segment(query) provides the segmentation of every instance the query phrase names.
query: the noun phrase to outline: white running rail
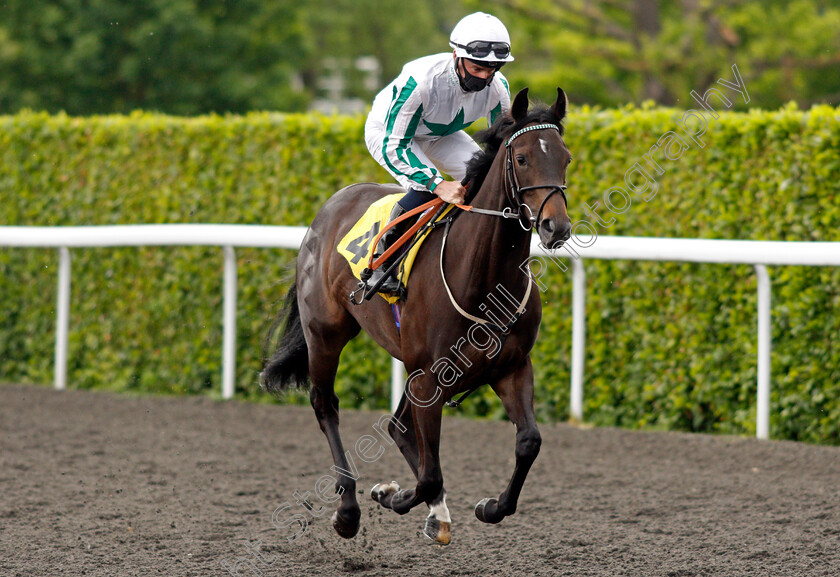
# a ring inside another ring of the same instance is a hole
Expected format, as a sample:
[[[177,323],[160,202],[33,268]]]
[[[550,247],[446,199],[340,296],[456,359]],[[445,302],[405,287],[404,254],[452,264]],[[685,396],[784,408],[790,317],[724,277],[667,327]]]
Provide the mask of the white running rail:
[[[840,242],[793,242],[620,237],[598,236],[582,248],[573,243],[567,244],[575,253],[562,248],[552,255],[540,247],[538,237],[532,237],[531,255],[544,258],[572,257],[573,309],[571,387],[570,413],[578,420],[583,420],[583,378],[585,339],[585,275],[582,259],[649,260],[754,265],[758,281],[758,317],[757,438],[769,439],[770,359],[771,349],[770,282],[766,267],[775,265],[840,266]],[[299,249],[307,227],[206,224],[163,224],[78,227],[20,227],[0,226],[0,247],[35,247],[59,249],[59,269],[55,364],[55,388],[66,389],[67,339],[69,331],[71,248],[141,246],[219,246],[223,248],[225,266],[222,395],[226,400],[234,395],[237,274],[235,247],[281,248]],[[404,370],[400,362],[394,359],[392,369],[392,389],[391,408],[395,411],[403,390]]]
[[[26,247],[59,248],[59,274],[55,361],[55,389],[64,390],[67,384],[66,371],[67,366],[71,275],[70,248],[145,246],[223,246],[224,262],[223,309],[222,396],[226,399],[233,398],[235,388],[236,342],[237,263],[234,247],[282,248],[299,249],[307,228],[278,226],[208,224],[161,224],[157,225],[129,225],[65,227],[16,227],[0,226],[0,247]]]

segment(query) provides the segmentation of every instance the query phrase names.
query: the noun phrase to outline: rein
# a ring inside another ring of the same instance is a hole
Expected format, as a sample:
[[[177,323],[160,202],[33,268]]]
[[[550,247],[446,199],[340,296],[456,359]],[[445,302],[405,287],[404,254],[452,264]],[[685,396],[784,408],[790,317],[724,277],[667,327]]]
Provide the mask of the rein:
[[[443,239],[441,244],[440,261],[440,270],[443,283],[453,307],[464,317],[478,324],[485,325],[490,328],[503,334],[507,335],[513,325],[521,316],[525,310],[525,306],[529,298],[531,291],[532,278],[530,268],[528,273],[529,279],[525,295],[513,315],[513,317],[507,325],[503,327],[497,324],[473,315],[464,310],[456,301],[447,283],[443,267],[445,248],[452,219],[445,220],[445,226]]]

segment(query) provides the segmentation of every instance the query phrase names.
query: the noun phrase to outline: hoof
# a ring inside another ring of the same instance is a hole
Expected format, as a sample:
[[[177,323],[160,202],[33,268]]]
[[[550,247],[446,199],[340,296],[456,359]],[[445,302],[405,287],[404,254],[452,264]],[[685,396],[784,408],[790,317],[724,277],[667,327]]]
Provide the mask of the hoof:
[[[343,538],[348,539],[355,537],[359,528],[359,520],[358,516],[354,521],[349,521],[339,515],[339,511],[335,511],[331,519],[333,526],[337,533]]]
[[[495,524],[500,522],[504,516],[498,513],[498,500],[490,498],[485,498],[476,505],[475,512],[477,518],[481,521],[485,523]]]
[[[396,481],[393,481],[389,483],[380,483],[375,485],[371,488],[370,495],[373,500],[390,509],[390,503],[387,497],[391,496],[400,490],[400,487]]]
[[[442,545],[448,545],[451,540],[451,523],[440,521],[437,519],[430,517],[426,519],[426,521],[423,533],[427,537]]]

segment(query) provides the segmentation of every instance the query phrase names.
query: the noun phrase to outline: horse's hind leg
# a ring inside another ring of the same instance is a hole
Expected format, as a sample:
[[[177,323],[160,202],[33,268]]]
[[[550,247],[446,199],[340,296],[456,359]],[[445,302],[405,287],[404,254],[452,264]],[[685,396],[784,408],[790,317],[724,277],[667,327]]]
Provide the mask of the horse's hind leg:
[[[517,430],[515,456],[516,458],[514,472],[508,486],[498,499],[485,499],[478,503],[475,512],[478,519],[487,523],[498,523],[505,517],[511,515],[516,511],[518,499],[528,473],[540,450],[541,437],[537,427],[533,409],[533,371],[529,357],[517,370],[498,381],[493,387],[501,399],[510,419],[515,425]]]
[[[400,404],[389,425],[389,433],[396,443],[412,471],[417,480],[420,460],[411,404],[407,397],[403,396]],[[424,535],[441,544],[449,544],[451,539],[451,520],[448,508],[445,501],[446,493],[445,488],[441,488],[440,492],[429,504],[430,512],[426,520],[424,531]],[[400,487],[395,481],[388,483],[380,483],[371,488],[371,497],[385,508],[392,509],[392,499],[396,493],[400,491]]]
[[[327,438],[335,466],[336,478],[336,492],[341,495],[341,502],[332,518],[333,526],[340,536],[347,538],[353,538],[358,531],[361,512],[356,497],[356,469],[348,462],[339,432],[339,401],[334,391],[334,383],[341,351],[346,343],[358,333],[359,327],[348,314],[347,321],[338,326],[334,325],[322,331],[316,333],[312,331],[313,326],[318,326],[315,322],[309,324],[309,334],[307,340],[309,348],[309,368],[311,383],[310,400],[321,429]]]

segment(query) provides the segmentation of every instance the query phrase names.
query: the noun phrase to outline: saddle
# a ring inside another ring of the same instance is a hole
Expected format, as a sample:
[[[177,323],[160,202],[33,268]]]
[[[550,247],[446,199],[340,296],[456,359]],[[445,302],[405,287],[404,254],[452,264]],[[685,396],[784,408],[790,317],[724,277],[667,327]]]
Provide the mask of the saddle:
[[[438,222],[455,207],[451,204],[441,211],[443,200],[436,199],[401,216],[398,220],[413,218],[422,213],[417,222],[381,256],[375,262],[372,257],[379,238],[385,231],[392,209],[404,193],[398,193],[386,196],[372,204],[344,237],[338,243],[337,250],[347,261],[355,278],[360,281],[360,288],[367,288],[365,283],[371,271],[379,266],[394,252],[400,250],[410,241],[408,248],[396,263],[395,274],[403,286],[407,285],[408,280],[413,264],[422,244],[434,226],[426,226],[431,222]],[[391,304],[398,302],[402,297],[378,293],[383,298]],[[397,221],[390,223],[392,227]]]

